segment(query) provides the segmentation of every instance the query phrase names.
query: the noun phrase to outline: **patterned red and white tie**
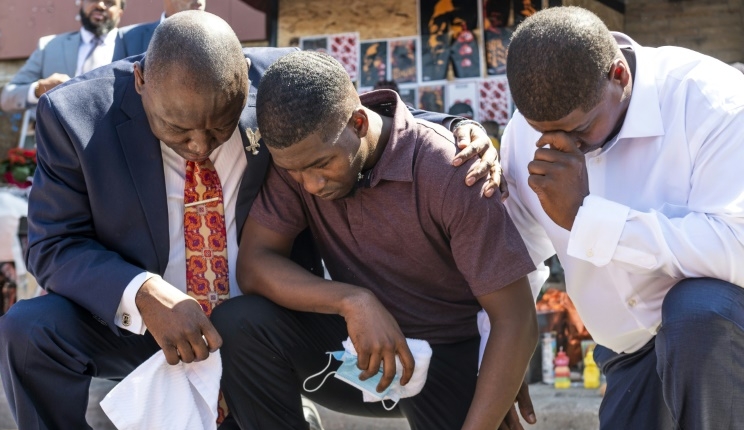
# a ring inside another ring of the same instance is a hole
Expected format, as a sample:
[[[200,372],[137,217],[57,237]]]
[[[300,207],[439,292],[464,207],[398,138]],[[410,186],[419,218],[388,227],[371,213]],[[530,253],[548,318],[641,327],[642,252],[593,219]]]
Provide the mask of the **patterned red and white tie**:
[[[226,231],[221,183],[212,162],[208,159],[202,162],[187,162],[184,195],[184,230],[186,257],[187,283],[187,293],[198,301],[205,313],[209,316],[213,308],[229,297],[229,286]]]
[[[220,180],[212,162],[208,159],[202,162],[186,161],[186,178],[184,190],[184,231],[186,258],[186,272],[187,294],[196,299],[207,316],[211,315],[212,309],[229,297],[229,271],[227,255],[227,241],[222,190]],[[218,425],[223,421],[227,413],[227,406],[221,391],[218,402]]]

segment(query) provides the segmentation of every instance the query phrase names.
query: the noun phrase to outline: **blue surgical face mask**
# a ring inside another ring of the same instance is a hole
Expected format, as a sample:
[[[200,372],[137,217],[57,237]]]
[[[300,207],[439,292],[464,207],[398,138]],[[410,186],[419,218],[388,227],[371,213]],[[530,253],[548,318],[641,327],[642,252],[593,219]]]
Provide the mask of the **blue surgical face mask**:
[[[303,388],[308,392],[313,392],[318,390],[325,382],[328,377],[333,374],[337,378],[378,399],[383,400],[386,398],[394,400],[395,403],[389,408],[383,403],[383,407],[388,410],[392,410],[399,399],[397,395],[389,396],[392,387],[399,385],[399,375],[395,376],[391,384],[382,392],[377,392],[376,388],[380,381],[383,375],[383,371],[382,366],[375,375],[363,381],[359,379],[359,375],[363,372],[357,367],[357,357],[342,351],[335,352],[329,352],[329,361],[327,366],[321,371],[307,378],[303,384]],[[343,362],[335,372],[328,372],[319,386],[313,389],[308,389],[306,385],[312,379],[324,373],[330,367],[331,357]]]

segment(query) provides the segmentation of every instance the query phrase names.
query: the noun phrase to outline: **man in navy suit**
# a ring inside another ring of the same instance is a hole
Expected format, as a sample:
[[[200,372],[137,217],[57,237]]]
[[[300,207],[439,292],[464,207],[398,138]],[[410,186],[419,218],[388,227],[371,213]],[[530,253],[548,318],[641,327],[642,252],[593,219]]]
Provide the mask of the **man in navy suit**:
[[[136,24],[128,26],[123,28],[125,43],[131,50],[130,55],[134,55],[142,53],[146,51],[155,29],[162,21],[176,13],[188,10],[205,10],[206,4],[206,0],[163,0],[163,6],[164,10],[159,20],[153,22]]]
[[[161,348],[170,364],[204,359],[223,342],[196,300],[186,294],[186,267],[184,255],[184,190],[186,161],[212,161],[222,186],[231,296],[239,294],[235,279],[238,236],[267,170],[269,154],[259,141],[255,115],[255,91],[266,67],[291,49],[262,48],[243,50],[235,34],[224,20],[203,11],[186,11],[167,20],[157,28],[146,56],[132,57],[101,68],[69,82],[42,97],[38,109],[38,166],[29,203],[29,269],[49,294],[17,303],[0,321],[0,371],[9,404],[20,429],[90,428],[84,420],[91,377],[121,379]],[[323,271],[308,236],[295,242],[293,254],[301,265],[319,274]],[[456,128],[465,139],[475,134],[471,125]],[[442,122],[453,118],[433,114],[428,117]],[[228,419],[222,428],[236,425]]]
[[[79,13],[82,25],[80,30],[41,38],[37,48],[24,65],[5,87],[0,95],[0,107],[7,112],[20,111],[35,107],[41,95],[71,78],[88,70],[93,66],[100,66],[141,52],[132,52],[122,35],[124,31],[117,28],[126,5],[126,0],[82,0]],[[96,37],[101,39],[100,45],[96,46]],[[94,56],[92,51],[98,51]]]

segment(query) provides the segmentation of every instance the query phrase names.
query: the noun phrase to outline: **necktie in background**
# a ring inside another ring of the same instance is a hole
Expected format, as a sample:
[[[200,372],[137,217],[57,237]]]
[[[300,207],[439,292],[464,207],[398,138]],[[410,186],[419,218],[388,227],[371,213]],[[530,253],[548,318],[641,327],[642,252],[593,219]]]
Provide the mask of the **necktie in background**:
[[[185,242],[187,294],[196,299],[207,316],[211,315],[213,308],[230,297],[229,292],[226,228],[224,214],[223,196],[220,180],[212,162],[208,159],[202,162],[187,161],[184,194],[184,234]],[[224,420],[228,409],[221,391],[218,403],[218,424]]]
[[[111,62],[112,58],[107,58],[105,51],[102,47],[103,43],[103,36],[96,36],[91,42],[93,46],[87,55],[81,67],[80,74],[83,74],[98,67],[105,65]]]

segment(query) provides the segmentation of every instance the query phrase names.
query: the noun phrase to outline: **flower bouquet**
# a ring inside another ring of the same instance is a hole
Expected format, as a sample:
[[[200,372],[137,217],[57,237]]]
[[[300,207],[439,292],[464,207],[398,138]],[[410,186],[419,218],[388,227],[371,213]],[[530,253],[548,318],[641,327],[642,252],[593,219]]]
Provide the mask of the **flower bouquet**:
[[[34,149],[11,148],[8,152],[7,158],[0,161],[0,181],[21,188],[26,188],[30,186],[37,165],[36,150]]]

